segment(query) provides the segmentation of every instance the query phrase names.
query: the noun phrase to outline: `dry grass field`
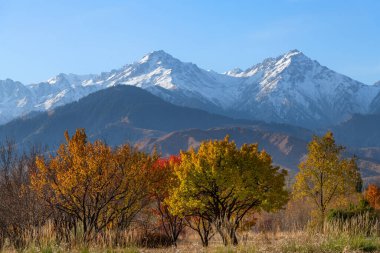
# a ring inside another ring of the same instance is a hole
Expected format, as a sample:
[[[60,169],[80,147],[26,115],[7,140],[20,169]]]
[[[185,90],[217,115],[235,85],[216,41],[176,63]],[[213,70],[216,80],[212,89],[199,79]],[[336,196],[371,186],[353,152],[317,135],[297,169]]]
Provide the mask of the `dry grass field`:
[[[344,235],[340,236],[326,236],[319,234],[312,234],[300,231],[300,232],[259,233],[251,233],[247,234],[245,239],[237,247],[226,247],[218,240],[213,240],[211,244],[208,248],[203,248],[197,239],[188,238],[181,241],[177,247],[154,248],[134,247],[108,247],[105,245],[91,245],[88,247],[78,245],[68,248],[63,245],[58,245],[53,242],[46,241],[44,244],[40,245],[32,243],[22,250],[17,250],[10,248],[4,248],[2,252],[41,252],[46,253],[51,252],[76,252],[80,253],[91,252],[114,252],[133,253],[137,252],[156,253],[198,252],[223,253],[238,252],[247,253],[262,252],[285,253],[296,252],[313,253],[324,252],[328,253],[343,252],[380,252],[380,237],[348,236]]]
[[[257,252],[289,253],[294,252],[306,253],[371,252],[380,252],[380,237],[378,236],[379,224],[369,222],[364,216],[359,219],[355,219],[343,224],[335,223],[327,223],[325,229],[324,233],[316,233],[308,229],[296,231],[279,231],[257,232],[250,231],[239,233],[239,246],[224,246],[218,235],[215,235],[207,248],[202,247],[198,237],[191,231],[187,229],[181,237],[177,247],[160,247],[150,248],[142,246],[133,246],[135,237],[131,231],[125,233],[125,240],[122,244],[132,246],[110,246],[114,240],[111,234],[102,238],[96,239],[87,246],[84,245],[78,241],[73,240],[70,244],[56,242],[56,235],[52,225],[46,225],[39,231],[34,231],[34,234],[28,234],[24,235],[27,245],[21,249],[17,250],[6,244],[3,247],[2,252],[39,252],[43,253],[64,252],[75,252],[82,253],[93,252],[97,253],[106,252],[135,253],[139,252],[154,253],[200,252],[221,253],[225,253],[240,252],[244,253]]]

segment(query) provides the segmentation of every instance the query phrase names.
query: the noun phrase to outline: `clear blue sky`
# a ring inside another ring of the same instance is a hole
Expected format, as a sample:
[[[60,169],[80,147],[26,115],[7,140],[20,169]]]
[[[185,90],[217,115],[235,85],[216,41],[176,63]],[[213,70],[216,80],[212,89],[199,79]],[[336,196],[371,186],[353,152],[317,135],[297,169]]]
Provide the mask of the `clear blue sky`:
[[[10,78],[27,83],[42,81],[61,72],[83,74],[107,71],[137,60],[150,51],[162,49],[184,61],[191,61],[204,68],[222,72],[235,67],[246,68],[269,56],[276,56],[291,49],[298,49],[322,64],[360,81],[370,84],[380,79],[380,0],[374,0],[230,0],[66,0],[0,0],[0,79]]]

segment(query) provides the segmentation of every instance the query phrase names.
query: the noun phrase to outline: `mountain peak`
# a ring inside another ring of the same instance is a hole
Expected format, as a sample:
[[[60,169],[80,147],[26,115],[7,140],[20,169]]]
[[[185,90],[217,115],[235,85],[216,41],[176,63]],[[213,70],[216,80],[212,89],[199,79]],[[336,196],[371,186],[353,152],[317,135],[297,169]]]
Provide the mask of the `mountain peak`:
[[[302,53],[300,50],[296,49],[291,49],[293,50],[289,50],[287,54],[298,54]]]
[[[17,81],[12,80],[14,79],[7,78],[4,80],[0,80],[0,83],[16,83]]]
[[[156,63],[165,62],[178,60],[176,59],[171,55],[163,50],[158,50],[147,54],[139,61],[140,64],[149,63],[147,62]]]
[[[290,67],[294,69],[304,69],[304,66],[310,66],[314,64],[314,61],[304,55],[301,51],[295,49],[287,52],[275,58],[272,57],[264,59],[262,62],[255,65],[242,72],[237,72],[233,70],[226,72],[225,74],[237,77],[249,77],[255,75],[259,73],[265,73],[271,76],[277,75],[281,73]]]
[[[277,60],[280,59],[292,59],[290,60],[296,59],[311,60],[310,58],[305,55],[300,51],[296,49],[293,49],[282,55],[277,58]]]
[[[235,67],[237,68],[234,68],[223,73],[223,74],[231,76],[235,76],[243,72],[244,72],[241,68]]]
[[[309,70],[310,70],[315,66],[320,64],[305,55],[300,51],[296,49],[294,49],[274,59],[269,59],[263,62],[265,66],[266,65],[276,69],[277,71],[275,72],[282,72],[286,70],[287,69],[293,69],[290,71],[295,71],[299,73],[300,75],[304,75],[308,69]]]

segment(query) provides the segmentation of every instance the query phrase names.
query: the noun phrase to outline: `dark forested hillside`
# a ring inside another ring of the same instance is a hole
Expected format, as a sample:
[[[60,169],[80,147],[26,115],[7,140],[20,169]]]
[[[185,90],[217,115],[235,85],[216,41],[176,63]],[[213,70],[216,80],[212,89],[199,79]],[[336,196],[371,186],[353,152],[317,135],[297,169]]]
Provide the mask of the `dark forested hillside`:
[[[380,147],[380,114],[375,114],[365,115],[355,114],[348,121],[344,122],[339,125],[332,128],[332,129],[336,136],[338,141],[348,146],[361,148],[364,147]]]
[[[245,120],[237,120],[195,109],[173,105],[161,99],[142,89],[130,86],[115,86],[92,94],[77,101],[44,113],[36,113],[13,121],[0,127],[0,139],[10,138],[15,139],[17,143],[22,144],[42,143],[53,147],[63,140],[63,132],[67,130],[72,133],[77,128],[85,128],[91,139],[102,139],[113,145],[117,145],[126,142],[132,142],[147,137],[159,136],[164,133],[176,130],[192,128],[206,129],[212,127],[245,124],[253,124]]]

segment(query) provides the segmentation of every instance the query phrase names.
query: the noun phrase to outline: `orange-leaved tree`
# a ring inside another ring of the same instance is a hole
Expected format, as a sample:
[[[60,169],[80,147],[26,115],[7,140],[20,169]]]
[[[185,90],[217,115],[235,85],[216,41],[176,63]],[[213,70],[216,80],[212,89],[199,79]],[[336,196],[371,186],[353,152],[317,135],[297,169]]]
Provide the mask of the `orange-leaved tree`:
[[[66,143],[61,144],[56,154],[48,159],[37,157],[37,170],[31,177],[32,188],[55,209],[77,219],[83,228],[83,237],[84,241],[90,240],[94,234],[101,231],[107,227],[116,226],[123,228],[129,225],[130,221],[142,207],[146,204],[149,186],[149,171],[154,162],[154,158],[143,153],[137,151],[128,145],[124,145],[114,149],[100,141],[88,142],[84,129],[78,129],[71,139],[67,131],[65,133]]]
[[[379,209],[380,207],[380,189],[377,185],[373,184],[369,184],[364,194],[365,201],[366,199],[372,208],[373,207],[375,209]]]

